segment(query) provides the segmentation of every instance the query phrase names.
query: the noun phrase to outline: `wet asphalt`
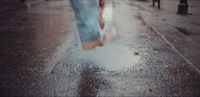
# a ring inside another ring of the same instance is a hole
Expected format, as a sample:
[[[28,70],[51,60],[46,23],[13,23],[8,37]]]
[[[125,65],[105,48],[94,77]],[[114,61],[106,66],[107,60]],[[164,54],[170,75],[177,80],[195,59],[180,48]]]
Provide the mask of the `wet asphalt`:
[[[138,11],[138,6],[131,5],[126,2],[127,0],[117,0],[113,1],[114,13],[114,22],[116,30],[118,34],[114,40],[106,42],[103,48],[97,48],[93,50],[85,51],[81,49],[80,42],[78,36],[74,15],[68,0],[64,0],[54,1],[52,0],[48,2],[35,3],[30,1],[26,3],[25,7],[18,8],[7,11],[1,11],[0,20],[0,66],[0,94],[1,96],[40,97],[200,97],[200,74],[194,70],[186,60],[167,42],[157,33],[146,22],[140,11]]]

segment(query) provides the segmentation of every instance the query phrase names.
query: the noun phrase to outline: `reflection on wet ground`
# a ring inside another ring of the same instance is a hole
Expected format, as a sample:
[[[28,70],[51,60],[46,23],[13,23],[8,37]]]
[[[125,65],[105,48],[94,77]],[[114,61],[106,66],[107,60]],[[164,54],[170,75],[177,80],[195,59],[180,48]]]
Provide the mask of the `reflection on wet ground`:
[[[37,87],[37,85],[41,83],[44,75],[43,70],[45,66],[45,63],[49,61],[49,58],[58,46],[62,43],[63,39],[67,36],[68,32],[66,32],[66,21],[68,21],[72,18],[63,19],[67,13],[59,12],[53,10],[49,10],[50,4],[48,8],[43,7],[42,9],[39,5],[37,6],[31,7],[27,9],[22,8],[13,10],[6,13],[0,15],[0,34],[1,32],[0,39],[0,62],[1,66],[0,70],[1,72],[0,77],[0,85],[1,95],[27,95]],[[54,4],[59,7],[61,3]],[[39,13],[39,9],[42,10]],[[53,8],[56,6],[52,6]],[[61,11],[63,10],[58,9]]]
[[[98,68],[93,67],[92,64],[95,64],[93,63],[89,62],[84,64],[83,65],[82,71],[80,76],[81,76],[79,85],[78,89],[79,87],[79,97],[97,97],[100,87],[102,87],[103,84],[104,86],[106,82],[105,81],[102,77],[103,76],[99,73]]]

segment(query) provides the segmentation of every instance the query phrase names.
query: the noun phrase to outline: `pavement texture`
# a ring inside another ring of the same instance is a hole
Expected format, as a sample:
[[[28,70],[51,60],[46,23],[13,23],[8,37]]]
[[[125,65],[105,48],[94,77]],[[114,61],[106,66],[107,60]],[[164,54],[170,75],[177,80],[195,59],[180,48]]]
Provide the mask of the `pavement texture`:
[[[188,1],[189,9],[188,8],[189,14],[190,15],[177,15],[177,11],[179,2],[179,0],[161,0],[161,8],[160,10],[152,7],[152,1],[140,2],[136,2],[129,0],[133,4],[139,7],[140,7],[140,11],[145,18],[151,26],[152,26],[165,37],[167,41],[168,41],[189,61],[198,72],[200,72],[200,64],[199,66],[200,58],[200,54],[199,50],[200,46],[199,41],[200,43],[200,38],[199,40],[200,35],[199,30],[200,32],[200,13],[198,10],[200,6],[199,7],[200,1],[196,0],[192,0]]]
[[[150,9],[149,6],[144,6],[149,2],[140,2],[133,0],[116,0],[112,2],[114,9],[114,13],[115,27],[118,34],[118,37],[112,41],[105,43],[104,47],[94,49],[94,50],[85,51],[81,49],[81,45],[79,40],[73,11],[68,0],[60,0],[58,1],[52,0],[47,2],[43,2],[36,5],[5,12],[4,14],[0,15],[0,50],[0,72],[0,95],[3,97],[21,96],[20,97],[102,97],[200,97],[200,74],[188,60],[182,54],[168,39],[178,40],[180,39],[184,39],[184,37],[177,38],[176,35],[169,34],[170,39],[163,36],[167,33],[156,30],[157,26],[153,25],[154,18],[145,14],[151,14],[147,9],[154,10],[153,8]],[[140,3],[144,3],[142,8]],[[191,52],[197,50],[194,48]],[[163,25],[163,28],[168,26]],[[156,15],[158,13],[151,13]]]

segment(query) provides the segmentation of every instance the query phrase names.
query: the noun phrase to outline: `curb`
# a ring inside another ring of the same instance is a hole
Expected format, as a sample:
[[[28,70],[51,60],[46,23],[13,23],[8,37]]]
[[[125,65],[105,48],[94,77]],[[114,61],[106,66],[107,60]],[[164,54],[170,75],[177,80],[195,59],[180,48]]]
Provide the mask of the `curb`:
[[[147,25],[151,27],[153,31],[154,31],[159,35],[160,35],[162,39],[165,39],[163,40],[167,42],[167,44],[169,44],[172,49],[176,52],[189,64],[192,69],[194,69],[194,71],[198,73],[200,76],[200,70],[189,60],[177,49],[176,48],[164,35],[163,36],[161,32],[160,34],[160,31],[154,26],[152,25],[154,24],[152,24],[145,18],[142,19],[147,23]],[[172,30],[176,32],[177,32],[177,30],[173,29]]]
[[[200,69],[199,69],[189,60],[177,49],[176,48],[173,44],[174,43],[172,43],[161,33],[160,32],[158,29],[145,18],[143,17],[144,22],[148,24],[147,25],[151,27],[153,31],[154,31],[159,35],[160,35],[162,39],[165,39],[163,40],[167,42],[167,44],[169,44],[172,49],[176,52],[189,64],[192,69],[200,75]],[[141,6],[142,5],[136,3],[136,5],[140,6],[146,10],[150,10],[146,8],[147,7]],[[172,28],[171,30],[175,31],[176,32],[181,32],[176,29]]]

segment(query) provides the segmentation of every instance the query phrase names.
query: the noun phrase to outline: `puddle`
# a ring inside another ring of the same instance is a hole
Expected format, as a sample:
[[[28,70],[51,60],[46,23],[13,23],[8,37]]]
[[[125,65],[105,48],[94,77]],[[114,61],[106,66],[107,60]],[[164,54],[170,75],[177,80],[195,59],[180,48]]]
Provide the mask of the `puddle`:
[[[139,62],[140,58],[140,56],[136,55],[134,55],[134,51],[133,53],[130,49],[118,44],[106,44],[106,45],[100,48],[92,49],[94,50],[85,51],[80,48],[73,49],[73,54],[75,58],[75,59],[79,59],[89,61],[95,62],[96,64],[94,65],[99,65],[99,67],[106,69],[104,70],[113,71],[122,71],[127,69],[128,68],[132,67]]]

